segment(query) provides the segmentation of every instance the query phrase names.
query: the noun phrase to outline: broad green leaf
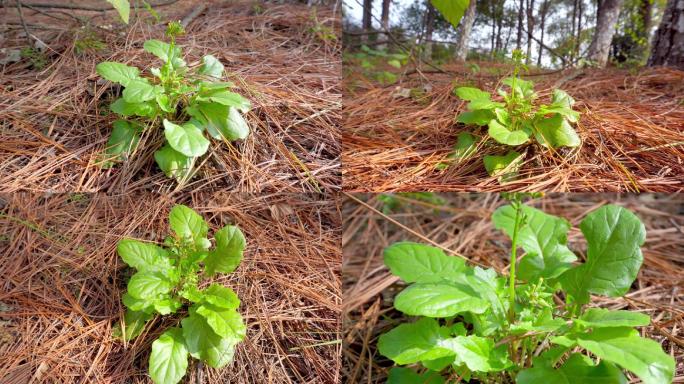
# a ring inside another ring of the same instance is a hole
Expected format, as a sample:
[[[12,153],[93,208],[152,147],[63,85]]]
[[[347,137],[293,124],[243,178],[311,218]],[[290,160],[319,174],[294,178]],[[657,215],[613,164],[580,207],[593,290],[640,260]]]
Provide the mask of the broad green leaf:
[[[424,360],[420,363],[425,367],[431,370],[438,372],[453,364],[455,357],[454,355],[452,355],[430,360]]]
[[[242,112],[247,112],[251,107],[251,103],[247,99],[240,95],[240,94],[223,89],[212,91],[207,94],[199,96],[197,100],[203,102],[212,101],[223,105],[232,107],[236,108]]]
[[[144,50],[156,56],[165,62],[169,61],[170,44],[157,40],[146,40],[143,46]],[[174,46],[174,50],[172,53],[172,57],[179,57],[181,53],[180,48]]]
[[[384,251],[384,262],[394,275],[398,276],[404,281],[408,283],[417,282],[425,283],[438,282],[453,279],[459,275],[463,274],[465,270],[465,261],[459,257],[451,256],[447,256],[441,249],[434,247],[422,244],[410,242],[399,242],[387,247]]]
[[[120,98],[110,105],[111,111],[120,115],[125,116],[135,116],[152,117],[156,114],[157,109],[154,104],[150,102],[136,103],[129,103],[124,100],[124,98]]]
[[[215,283],[211,285],[206,289],[202,291],[203,296],[203,300],[217,307],[225,309],[236,309],[240,306],[240,301],[236,293],[231,289]]]
[[[597,366],[588,356],[577,353],[572,353],[568,359],[560,368],[556,369],[548,365],[540,364],[536,364],[531,368],[520,371],[516,377],[516,384],[536,384],[540,383],[571,384],[583,383],[588,384],[627,384],[628,381],[620,369],[613,364],[602,360]]]
[[[528,141],[530,134],[526,131],[522,129],[515,130],[511,131],[505,126],[500,123],[495,119],[492,119],[488,125],[489,129],[488,130],[489,135],[499,143],[513,146],[523,144]]]
[[[395,68],[400,69],[401,67],[401,63],[400,61],[395,59],[392,59],[387,61],[387,64]]]
[[[495,116],[499,123],[505,126],[511,125],[510,124],[510,117],[508,111],[504,108],[495,108],[494,111]]]
[[[148,272],[138,272],[131,277],[128,283],[128,292],[132,297],[140,299],[153,299],[170,292],[174,285],[172,281],[170,280],[160,272]]]
[[[202,91],[213,90],[229,88],[235,87],[234,83],[229,81],[225,82],[212,82],[200,81],[199,83],[201,90]]]
[[[428,372],[420,374],[408,368],[398,367],[394,367],[390,369],[386,384],[444,384],[445,382],[443,378],[436,372]]]
[[[167,315],[175,312],[182,307],[182,302],[175,298],[163,298],[154,302],[154,309],[162,315]]]
[[[575,104],[575,100],[568,94],[564,91],[559,89],[554,89],[552,97],[552,104],[560,106],[571,107]]]
[[[640,337],[638,331],[630,328],[619,327],[621,328],[599,328],[590,333],[581,333],[553,338],[550,342],[562,344],[579,345],[603,360],[614,363],[635,374],[646,384],[664,384],[671,383],[674,375],[675,363],[674,359],[663,351],[660,344],[652,340]]]
[[[115,62],[101,62],[96,67],[96,72],[102,77],[110,81],[126,86],[133,80],[140,80],[138,68],[127,66],[127,65]]]
[[[202,131],[192,124],[185,124],[181,126],[164,119],[163,124],[165,128],[164,133],[168,142],[173,149],[188,157],[197,157],[203,155],[208,149],[210,143],[203,135]]]
[[[534,83],[531,81],[524,80],[520,78],[510,77],[502,80],[502,84],[507,85],[513,89],[516,94],[523,95],[525,98],[532,99],[536,98],[537,96],[534,91]]]
[[[199,70],[199,73],[210,76],[216,78],[221,78],[223,75],[224,67],[220,61],[212,55],[207,55],[202,58],[203,63]]]
[[[647,326],[650,322],[650,316],[641,313],[623,310],[611,310],[600,308],[589,308],[575,321],[586,327],[591,328],[616,327],[626,327]]]
[[[553,104],[548,106],[544,105],[541,105],[536,115],[542,117],[552,113],[561,115],[566,118],[570,122],[574,123],[578,121],[580,115],[579,112],[572,110],[570,107],[554,105]]]
[[[161,170],[165,173],[167,177],[172,177],[178,180],[184,179],[192,171],[193,163],[193,157],[188,157],[179,152],[175,151],[168,143],[154,153],[154,157]]]
[[[468,105],[468,109],[472,111],[473,110],[492,110],[496,108],[504,107],[506,104],[499,102],[495,102],[488,99],[478,99],[471,101]]]
[[[239,343],[240,339],[234,338],[223,338],[215,333],[202,316],[195,314],[191,312],[190,316],[181,321],[184,339],[189,353],[195,358],[203,360],[208,365],[214,368],[220,368],[230,363],[233,359],[235,350],[235,346]]]
[[[117,252],[127,265],[140,271],[167,271],[171,266],[170,260],[166,250],[152,243],[146,243],[131,239],[123,239],[117,243]]]
[[[226,125],[228,129],[228,134],[225,139],[232,140],[245,139],[249,135],[250,129],[248,124],[238,109],[233,107],[229,107],[228,116]]]
[[[502,156],[486,155],[483,160],[485,168],[490,176],[498,176],[500,182],[505,182],[514,179],[517,175],[519,169],[522,164],[524,157],[522,154],[514,151],[509,151],[506,155]]]
[[[153,381],[157,384],[176,384],[182,379],[186,372],[188,361],[188,351],[186,348],[181,328],[170,328],[164,333],[157,340],[153,342],[149,362],[149,373]]]
[[[432,360],[455,354],[452,350],[441,347],[440,343],[450,338],[449,329],[445,327],[440,327],[437,320],[429,318],[422,318],[413,323],[404,323],[381,335],[378,342],[378,349],[381,354],[391,359],[397,364],[401,365],[415,363],[424,360]]]
[[[479,138],[469,133],[465,132],[460,132],[457,138],[457,141],[453,148],[453,152],[447,156],[447,159],[452,160],[464,160],[470,158],[476,151]],[[451,162],[443,162],[436,165],[436,169],[440,170],[447,169]]]
[[[613,205],[605,205],[586,216],[580,224],[580,228],[588,244],[586,262],[568,270],[558,277],[564,289],[580,304],[588,303],[590,293],[614,297],[622,296],[627,292],[635,279],[642,263],[643,258],[640,247],[644,243],[646,234],[644,226],[636,215],[624,208]]]
[[[518,274],[520,279],[530,281],[541,277],[547,279],[556,277],[571,267],[571,263],[576,260],[576,256],[567,248],[567,234],[571,227],[570,223],[565,219],[550,215],[527,205],[522,205],[522,213],[525,218],[525,224],[518,231],[518,244],[524,249],[526,253],[519,263]],[[509,237],[513,236],[516,210],[510,205],[506,205],[497,209],[492,216],[492,220],[496,228],[506,233]]]
[[[130,9],[130,5],[128,0],[107,0],[117,11],[119,14],[122,20],[127,24],[129,23]]]
[[[403,290],[395,299],[395,308],[400,311],[406,314],[415,316],[438,317],[447,317],[466,312],[479,313],[485,312],[489,306],[489,302],[482,299],[470,287],[455,284],[445,283],[416,283]]]
[[[556,113],[551,117],[547,118],[543,118],[535,123],[536,133],[536,138],[539,143],[553,148],[564,147],[576,147],[580,145],[581,141],[577,133],[561,114]]]
[[[141,103],[146,101],[155,99],[156,94],[157,90],[154,85],[150,84],[145,80],[139,79],[134,79],[129,81],[124,90],[122,94],[124,99],[128,103]]]
[[[143,311],[135,311],[128,309],[124,316],[124,320],[123,325],[119,324],[119,330],[123,336],[125,340],[129,341],[133,339],[142,333],[147,322],[152,319],[153,315],[151,313],[147,313]]]
[[[249,127],[237,109],[217,103],[209,103],[199,102],[195,108],[188,108],[187,110],[190,115],[205,123],[207,130],[211,136],[217,139],[237,140],[246,138],[249,133]]]
[[[147,313],[152,313],[154,309],[154,300],[136,298],[127,293],[122,296],[122,301],[125,306],[130,310],[135,311],[139,311]]]
[[[214,250],[210,252],[208,256],[205,260],[206,273],[211,276],[217,272],[226,273],[231,273],[236,269],[242,259],[246,242],[244,236],[238,227],[230,225],[224,227],[215,233],[216,246]]]
[[[458,336],[443,342],[442,345],[452,350],[456,356],[454,365],[465,364],[469,370],[476,372],[493,372],[505,370],[511,363],[508,359],[506,350],[507,346],[503,345],[495,348],[493,339],[472,335],[468,336]]]
[[[464,100],[470,101],[479,100],[489,100],[491,97],[490,93],[481,90],[477,88],[471,87],[460,87],[455,89],[454,93],[460,98]]]
[[[123,120],[117,120],[113,122],[113,129],[110,137],[106,144],[105,154],[108,159],[120,160],[125,158],[128,154],[134,151],[139,141],[139,134],[141,129],[137,124],[133,124]]]
[[[227,309],[218,307],[211,304],[203,304],[196,308],[196,313],[206,319],[207,323],[217,335],[226,338],[230,338],[238,340],[242,340],[246,333],[246,328],[240,315],[235,309]]]
[[[163,93],[157,93],[155,97],[157,104],[162,111],[171,113],[176,111],[175,107],[172,103],[171,99],[169,98],[167,94]]]
[[[431,0],[431,3],[454,28],[458,28],[457,27],[469,4],[469,0]]]
[[[169,221],[170,227],[180,239],[191,240],[196,243],[207,236],[208,232],[208,225],[203,218],[203,217],[190,208],[184,205],[175,205],[171,210],[169,216]]]
[[[458,114],[457,121],[465,124],[474,124],[480,126],[488,125],[491,120],[495,117],[494,113],[490,110],[487,109],[468,111]]]

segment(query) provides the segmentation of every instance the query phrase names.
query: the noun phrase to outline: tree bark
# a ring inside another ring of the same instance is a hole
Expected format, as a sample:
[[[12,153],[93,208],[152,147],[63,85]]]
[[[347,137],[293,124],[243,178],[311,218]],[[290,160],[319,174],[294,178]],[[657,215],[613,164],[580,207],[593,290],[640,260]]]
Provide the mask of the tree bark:
[[[425,26],[425,58],[431,59],[432,55],[432,36],[434,28],[435,19],[436,11],[434,7],[431,2],[427,1],[427,13],[425,21],[426,25]]]
[[[588,59],[594,61],[598,66],[602,68],[606,66],[610,50],[611,43],[615,30],[615,26],[619,15],[623,0],[601,0],[598,5],[597,12],[597,22],[595,31],[590,45],[588,51]]]
[[[540,17],[540,29],[541,33],[537,61],[537,67],[541,67],[543,47],[542,47],[544,39],[545,27],[546,16],[548,12],[549,0],[544,0],[541,6],[539,11]]]
[[[648,61],[648,66],[662,65],[667,66],[671,66],[684,69],[684,0],[668,0],[662,19],[653,41],[653,46],[650,57]]]
[[[573,7],[572,15],[571,28],[571,40],[572,38],[573,40],[576,35],[576,23],[578,6],[579,0],[574,0]],[[570,62],[574,62],[574,57],[575,53],[574,49],[570,49],[570,53],[569,54],[570,58]],[[600,2],[602,0],[598,0],[600,4]]]
[[[516,49],[521,49],[522,45],[522,34],[523,16],[524,0],[520,0],[519,2],[518,17],[517,32],[516,43]]]
[[[490,57],[494,57],[495,47],[495,41],[496,27],[495,6],[493,2],[490,2],[491,7],[490,8],[492,22],[491,27],[492,25],[492,31],[490,35],[491,46],[490,53]]]
[[[473,25],[475,18],[477,0],[470,0],[469,5],[463,17],[459,26],[459,35],[456,47],[456,52],[455,57],[457,61],[464,62],[466,59],[468,51],[468,46]]]
[[[390,5],[390,0],[382,0],[381,24],[383,32],[378,37],[383,41],[389,41],[389,35],[388,35],[390,27],[389,23]],[[387,43],[377,45],[379,49],[387,49]]]
[[[372,29],[372,0],[363,0],[363,5],[362,28],[364,32],[370,32]],[[368,40],[368,34],[366,34],[361,37],[364,42]]]
[[[582,27],[583,7],[583,0],[578,0],[578,10],[577,25],[574,46],[574,52],[573,56],[575,57],[579,56],[580,52],[581,38]]]
[[[534,0],[527,0],[527,10],[526,14],[527,18],[527,42],[526,63],[528,66],[531,62],[532,48],[532,37],[534,29],[535,23],[533,12],[534,12]]]

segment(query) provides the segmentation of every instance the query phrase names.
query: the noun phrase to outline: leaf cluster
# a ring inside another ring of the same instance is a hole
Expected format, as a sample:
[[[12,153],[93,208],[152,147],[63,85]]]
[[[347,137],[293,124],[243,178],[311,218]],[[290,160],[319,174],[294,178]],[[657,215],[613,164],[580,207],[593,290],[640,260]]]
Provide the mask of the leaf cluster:
[[[111,104],[110,109],[123,118],[114,121],[112,133],[107,143],[102,166],[109,168],[117,161],[125,160],[137,147],[143,130],[164,126],[165,144],[155,152],[154,157],[159,167],[168,177],[172,177],[180,182],[192,176],[192,170],[197,158],[205,154],[211,142],[205,137],[205,132],[214,139],[229,141],[247,138],[250,129],[242,114],[250,110],[250,102],[239,94],[231,91],[234,83],[221,81],[225,68],[215,56],[207,55],[202,58],[202,65],[191,69],[183,59],[181,48],[175,45],[175,36],[184,33],[179,23],[170,23],[166,33],[172,42],[168,43],[157,40],[149,40],[144,43],[144,50],[158,57],[164,65],[150,68],[151,77],[143,77],[138,68],[115,62],[101,62],[96,68],[98,74],[104,78],[124,86],[122,96]]]
[[[165,239],[163,247],[130,239],[122,239],[117,246],[117,252],[127,265],[138,271],[129,278],[126,293],[121,297],[127,309],[123,322],[118,326],[117,334],[128,341],[141,334],[146,324],[155,314],[169,315],[187,308],[180,327],[169,328],[153,343],[149,363],[149,373],[155,383],[174,384],[182,380],[188,365],[188,355],[201,360],[211,367],[220,368],[232,361],[236,345],[245,337],[246,328],[238,311],[240,300],[233,290],[216,283],[200,288],[203,279],[212,277],[217,273],[232,273],[240,263],[245,245],[245,238],[237,226],[228,225],[214,233],[215,247],[211,250],[211,242],[208,238],[208,225],[200,215],[184,205],[177,205],[170,212],[169,221],[173,234]]]
[[[388,383],[445,383],[445,375],[468,382],[473,377],[481,382],[562,383],[598,382],[603,383],[627,383],[623,370],[630,371],[646,383],[671,383],[674,373],[674,359],[664,352],[657,342],[641,337],[635,327],[649,325],[648,315],[627,311],[585,307],[590,301],[590,294],[618,297],[626,293],[635,279],[643,260],[640,248],[645,238],[645,229],[638,217],[625,208],[609,205],[597,209],[582,220],[580,227],[588,245],[585,262],[578,263],[578,257],[567,247],[567,234],[571,227],[568,221],[516,201],[496,210],[492,217],[495,226],[510,237],[513,245],[509,281],[494,270],[467,266],[463,259],[446,255],[438,248],[411,242],[396,243],[385,249],[384,261],[391,271],[409,285],[395,297],[395,309],[418,319],[397,326],[379,337],[378,351],[400,366],[409,365],[422,368],[396,367],[390,371]],[[525,251],[521,259],[517,257],[517,245]]]

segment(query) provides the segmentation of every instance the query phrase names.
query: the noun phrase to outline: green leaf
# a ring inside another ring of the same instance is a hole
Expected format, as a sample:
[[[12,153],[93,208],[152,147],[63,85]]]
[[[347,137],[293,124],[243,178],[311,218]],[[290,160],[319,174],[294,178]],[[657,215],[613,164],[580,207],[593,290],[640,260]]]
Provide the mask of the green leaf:
[[[210,276],[217,272],[226,273],[231,273],[236,269],[242,259],[244,250],[246,243],[244,236],[238,227],[230,225],[224,227],[215,233],[216,247],[208,256],[205,260],[206,272]]]
[[[580,224],[580,228],[588,243],[587,258],[586,262],[566,271],[559,277],[562,287],[581,304],[588,303],[590,293],[616,297],[624,295],[629,289],[636,277],[642,263],[643,258],[640,247],[644,243],[646,234],[644,226],[636,215],[624,208],[613,205],[605,205],[586,216]]]
[[[164,119],[163,124],[165,128],[164,133],[168,142],[173,149],[188,157],[197,157],[203,155],[208,149],[210,143],[203,135],[202,131],[192,124],[184,124],[181,126]]]
[[[231,289],[215,283],[209,286],[209,287],[202,291],[203,296],[203,300],[219,308],[228,309],[237,309],[241,303],[235,292]]]
[[[431,3],[454,28],[457,28],[462,17],[469,4],[469,0],[431,0]]]
[[[149,361],[149,373],[153,381],[157,384],[174,384],[180,382],[186,372],[188,361],[188,352],[185,345],[181,329],[179,328],[170,328],[157,339],[152,345],[152,350]]]
[[[243,112],[247,112],[251,107],[251,103],[244,97],[237,93],[223,89],[219,90],[213,91],[205,95],[199,96],[197,100],[200,101],[211,101],[227,106],[233,107]]]
[[[200,68],[198,73],[202,74],[217,78],[221,78],[223,75],[224,67],[220,61],[212,55],[207,55],[202,58],[203,64]]]
[[[447,156],[447,159],[452,160],[464,160],[470,158],[476,151],[479,138],[469,133],[465,132],[460,132],[457,138],[457,141],[453,148],[453,152]],[[450,162],[443,162],[436,165],[435,168],[439,170],[446,169],[450,164]]]
[[[169,61],[170,44],[157,40],[153,39],[145,41],[143,47],[145,51],[150,53],[161,59],[162,61],[167,62]],[[178,57],[181,55],[181,51],[179,47],[174,47],[174,51],[172,53],[172,57]]]
[[[570,223],[565,219],[550,215],[527,205],[522,205],[522,213],[525,218],[525,225],[518,229],[518,244],[524,249],[526,253],[519,263],[518,274],[520,279],[530,281],[535,280],[540,277],[547,279],[556,277],[571,267],[571,263],[576,260],[576,255],[567,248],[567,234],[571,227]],[[497,209],[492,216],[492,220],[496,228],[503,231],[512,239],[514,228],[516,210],[510,205],[506,205]]]
[[[422,244],[410,242],[399,242],[387,247],[384,251],[384,262],[394,275],[398,276],[407,283],[418,282],[424,283],[439,282],[443,280],[450,280],[464,273],[465,269],[465,261],[459,257],[449,256],[445,255],[441,249],[434,247]]]
[[[184,205],[175,205],[171,210],[169,216],[169,221],[170,227],[180,239],[191,240],[195,243],[207,237],[208,231],[208,225],[203,218],[203,217],[190,208]]]
[[[171,100],[165,93],[157,93],[155,97],[157,104],[162,111],[172,113],[176,111],[176,109]]]
[[[445,382],[443,378],[436,372],[426,372],[422,374],[419,374],[408,368],[398,367],[392,367],[389,372],[386,384],[444,384]]]
[[[478,99],[471,101],[468,105],[468,110],[492,110],[496,108],[504,107],[506,105],[500,102],[495,102],[488,99]]]
[[[395,299],[395,308],[400,311],[406,314],[416,316],[439,317],[449,317],[463,312],[482,313],[486,311],[489,306],[489,302],[482,299],[471,288],[461,285],[446,283],[416,283],[403,290]]]
[[[600,308],[589,308],[575,321],[586,327],[591,328],[616,327],[624,327],[647,326],[650,322],[650,316],[640,313],[623,310],[611,310]]]
[[[222,337],[242,340],[246,333],[246,328],[240,315],[235,309],[227,309],[218,307],[211,304],[202,304],[196,309],[196,313],[206,319],[207,323],[213,330],[216,334]]]
[[[563,106],[571,108],[575,104],[575,100],[568,94],[564,91],[559,89],[554,89],[552,97],[552,104],[559,106]]]
[[[466,124],[474,124],[480,126],[488,125],[491,120],[495,117],[494,113],[490,110],[486,109],[482,109],[480,110],[468,111],[460,113],[457,118],[457,122],[460,122]]]
[[[504,345],[495,348],[493,339],[472,335],[468,336],[458,336],[442,343],[454,352],[456,356],[454,364],[457,365],[463,364],[467,366],[469,370],[476,372],[491,372],[502,371],[509,367],[511,363],[508,359],[506,350],[508,346]]]
[[[110,105],[111,111],[120,115],[125,116],[135,116],[152,117],[156,114],[157,110],[154,104],[150,102],[136,103],[129,103],[124,100],[124,98],[120,98]]]
[[[572,384],[580,383],[595,384],[627,384],[628,381],[620,369],[613,364],[602,360],[597,366],[589,357],[574,352],[568,359],[563,366],[558,369],[554,369],[551,366],[542,364],[539,365],[535,363],[534,367],[520,371],[516,378],[516,384],[535,384],[539,383]]]
[[[178,180],[185,179],[192,170],[193,164],[193,157],[188,157],[176,151],[168,144],[168,143],[154,153],[154,157],[161,170],[165,173],[167,177],[173,177]]]
[[[124,316],[124,321],[123,326],[119,323],[119,331],[122,333],[125,340],[129,341],[133,339],[142,333],[147,322],[152,319],[153,315],[151,313],[147,313],[143,311],[136,311],[128,309]],[[125,332],[122,332],[124,330],[125,328]]]
[[[146,101],[155,99],[156,94],[157,90],[154,85],[150,84],[145,80],[139,79],[134,79],[129,81],[124,90],[122,94],[125,101],[129,103],[141,103]]]
[[[112,133],[106,145],[105,154],[108,160],[118,160],[125,159],[127,155],[134,151],[139,141],[140,126],[132,124],[124,120],[117,120],[113,122],[113,128]]]
[[[147,313],[152,313],[154,309],[154,302],[150,300],[146,299],[142,299],[136,298],[127,293],[122,296],[122,301],[125,306],[129,309],[133,311],[141,311]]]
[[[495,119],[492,119],[488,125],[489,127],[488,132],[490,136],[498,142],[502,144],[511,145],[518,145],[523,144],[528,141],[530,134],[526,130],[520,129],[511,131],[505,126],[500,123]]]
[[[470,101],[479,100],[489,100],[491,97],[490,93],[481,90],[477,88],[471,87],[460,87],[455,89],[454,93],[460,98],[464,100]]]
[[[188,113],[206,124],[207,130],[211,136],[217,139],[237,140],[246,138],[249,133],[249,127],[244,119],[236,109],[217,103],[209,103],[199,102],[196,108],[188,108]]]
[[[395,59],[392,59],[387,61],[387,64],[395,68],[400,69],[401,67],[401,63],[400,61]]]
[[[182,302],[175,298],[163,298],[154,302],[154,309],[162,315],[167,315],[175,312],[182,307]]]
[[[517,175],[519,169],[522,164],[524,157],[524,155],[514,151],[510,151],[504,156],[485,155],[483,160],[485,168],[490,176],[498,176],[500,182],[505,182],[514,179]]]
[[[129,1],[127,0],[107,0],[117,11],[119,14],[122,20],[127,24],[129,23],[130,7]]]
[[[203,360],[208,365],[214,368],[219,368],[223,367],[232,361],[234,356],[235,347],[241,339],[235,338],[223,338],[216,334],[203,317],[191,312],[190,316],[181,321],[184,339],[189,353],[195,358]]]
[[[102,77],[110,81],[126,86],[128,86],[129,82],[133,80],[140,80],[138,68],[132,67],[116,62],[101,62],[96,67],[96,72]]]
[[[123,239],[117,243],[117,251],[119,255],[127,265],[140,271],[166,271],[172,267],[166,250],[152,243],[145,243],[131,239]]]
[[[170,292],[174,285],[172,281],[159,272],[138,272],[131,277],[128,283],[128,292],[132,297],[140,299],[154,299],[162,295]]]
[[[603,360],[614,363],[635,374],[646,384],[665,384],[673,382],[675,363],[674,359],[663,351],[659,343],[652,340],[640,337],[636,330],[629,328],[599,328],[590,333],[581,333],[550,339],[555,344],[557,340],[562,345],[568,341],[574,345],[579,345]]]
[[[447,356],[453,356],[454,352],[449,349],[441,347],[440,343],[446,341],[450,337],[448,328],[440,327],[436,319],[422,318],[415,322],[402,324],[381,335],[378,342],[378,349],[381,354],[391,359],[397,364],[410,364],[418,362],[422,360],[433,360]]]
[[[549,118],[543,118],[535,123],[537,141],[543,145],[549,146],[553,148],[564,147],[576,147],[580,145],[581,141],[577,133],[562,115],[558,113]]]

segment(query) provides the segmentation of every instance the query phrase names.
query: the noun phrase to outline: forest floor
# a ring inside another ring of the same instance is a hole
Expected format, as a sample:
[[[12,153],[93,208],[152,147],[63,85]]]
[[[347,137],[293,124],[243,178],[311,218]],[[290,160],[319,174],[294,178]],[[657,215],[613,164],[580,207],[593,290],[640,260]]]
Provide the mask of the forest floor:
[[[45,43],[46,48],[0,66],[0,190],[7,192],[23,189],[46,191],[99,191],[118,192],[136,190],[168,191],[179,187],[159,170],[151,155],[163,142],[162,130],[148,131],[128,160],[111,169],[102,169],[96,164],[111,132],[115,116],[109,112],[109,106],[120,90],[98,77],[95,65],[103,61],[119,61],[147,70],[158,65],[157,59],[142,50],[144,40],[162,38],[167,21],[185,19],[198,5],[205,4],[207,8],[189,23],[186,35],[178,39],[189,64],[195,66],[204,54],[213,54],[225,65],[228,79],[238,84],[237,91],[251,101],[252,109],[246,116],[252,131],[248,139],[237,142],[212,142],[208,156],[203,157],[196,176],[184,186],[187,191],[210,187],[246,191],[330,192],[340,190],[340,141],[341,77],[340,42],[335,36],[341,26],[331,7],[310,7],[300,4],[257,4],[249,1],[211,1],[181,0],[157,8],[161,22],[141,8],[128,26],[123,25],[115,12],[91,12],[87,11],[49,12],[50,17],[24,6],[23,11],[30,33]],[[0,8],[0,18],[5,28],[0,34],[0,59],[6,59],[28,44],[15,7]],[[78,4],[102,6],[103,2],[89,0]],[[89,23],[76,22],[73,17],[89,17]]]
[[[551,151],[534,144],[519,145],[516,150],[527,155],[517,178],[504,184],[487,174],[482,162],[483,155],[504,155],[508,150],[504,146],[481,141],[475,154],[469,158],[454,162],[444,171],[437,170],[434,166],[446,160],[460,132],[469,132],[482,137],[486,136],[486,127],[479,128],[454,122],[456,117],[467,105],[453,94],[454,86],[475,86],[493,94],[501,79],[511,74],[512,66],[487,62],[468,62],[466,66],[458,64],[443,64],[444,74],[425,66],[425,73],[417,72],[410,66],[403,70],[389,69],[400,75],[398,83],[384,86],[364,76],[361,69],[345,69],[343,152],[342,156],[344,189],[350,191],[495,191],[510,190],[533,191],[638,191],[671,192],[684,190],[684,101],[684,71],[667,68],[615,69],[573,69],[562,71],[531,71],[525,78],[535,81],[537,91],[545,101],[556,86],[566,91],[576,100],[575,109],[582,115],[575,128],[582,140],[582,146],[573,149],[563,148]]]
[[[16,193],[0,197],[0,378],[0,382],[10,384],[45,383],[152,383],[147,375],[150,345],[165,329],[178,321],[179,316],[157,317],[135,341],[126,344],[112,336],[112,328],[124,315],[121,297],[126,288],[127,268],[115,251],[117,242],[124,236],[161,243],[168,233],[168,214],[174,204],[184,204],[198,211],[210,224],[210,235],[226,224],[235,224],[244,232],[247,242],[243,261],[234,273],[217,277],[216,281],[235,290],[242,302],[239,310],[247,326],[247,335],[237,348],[234,362],[219,371],[191,360],[184,383],[197,384],[330,383],[339,382],[341,346],[339,340],[341,297],[340,280],[340,210],[335,200],[289,193],[257,197],[248,194],[196,192],[184,198],[162,197],[153,192],[111,197],[101,194],[71,194],[39,195]]]
[[[506,202],[497,194],[476,194],[441,193],[436,195],[444,202],[426,202],[396,195],[399,204],[389,208],[376,196],[357,193],[343,203],[343,318],[343,349],[342,376],[345,383],[384,383],[388,370],[394,363],[378,353],[377,344],[379,335],[397,326],[406,317],[392,307],[393,299],[404,285],[384,266],[382,253],[384,248],[397,241],[413,241],[426,243],[426,238],[445,248],[466,256],[473,262],[500,270],[507,265],[510,241],[502,232],[495,230],[491,222],[491,215],[495,209]],[[573,226],[568,237],[569,248],[582,254],[586,249],[586,244],[577,226],[585,215],[605,203],[620,204],[635,212],[646,226],[647,238],[643,248],[644,262],[641,270],[629,293],[622,298],[593,297],[592,305],[613,309],[628,309],[645,313],[651,317],[652,324],[642,329],[642,335],[657,340],[666,352],[673,355],[677,363],[674,382],[684,382],[684,282],[681,277],[684,273],[684,195],[641,194],[550,194],[532,204],[548,213],[567,218]]]

